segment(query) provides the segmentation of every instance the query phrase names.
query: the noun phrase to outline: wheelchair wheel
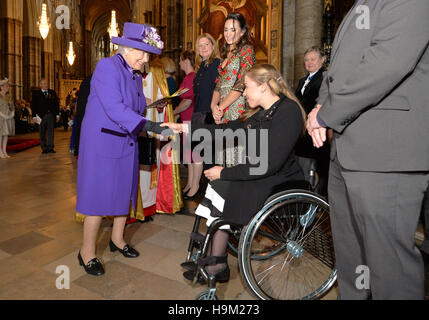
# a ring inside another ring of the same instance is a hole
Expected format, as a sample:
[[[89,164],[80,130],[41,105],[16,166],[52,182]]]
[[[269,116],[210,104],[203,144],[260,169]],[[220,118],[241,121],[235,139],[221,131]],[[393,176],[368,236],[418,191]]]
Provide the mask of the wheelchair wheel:
[[[328,292],[336,280],[335,260],[329,216],[329,206],[325,199],[314,193],[303,190],[289,190],[277,194],[271,198],[242,231],[239,244],[238,259],[240,271],[247,286],[259,299],[278,299],[282,300],[299,299],[318,299]],[[252,258],[256,251],[262,258],[258,259]]]
[[[201,292],[196,296],[195,300],[218,300],[218,298],[215,293],[215,290],[212,290],[208,289],[206,290]]]

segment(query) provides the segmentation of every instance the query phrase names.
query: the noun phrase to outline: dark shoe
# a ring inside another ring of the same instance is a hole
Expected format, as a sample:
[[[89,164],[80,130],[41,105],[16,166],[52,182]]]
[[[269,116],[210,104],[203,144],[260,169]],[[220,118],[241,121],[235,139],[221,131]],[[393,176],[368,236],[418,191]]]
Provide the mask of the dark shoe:
[[[195,262],[191,261],[187,261],[182,263],[181,262],[181,267],[187,270],[195,272],[197,268],[197,264]]]
[[[79,264],[84,267],[85,270],[88,274],[98,276],[103,275],[105,272],[103,266],[99,260],[97,259],[99,258],[95,258],[91,260],[85,265],[80,253],[80,251],[79,250],[78,258]]]
[[[48,152],[48,150],[42,150],[42,151],[43,154],[47,154]]]
[[[112,252],[119,251],[124,257],[129,258],[135,258],[139,256],[139,252],[127,244],[125,245],[123,249],[118,248],[113,242],[111,239],[109,244],[110,248],[111,253]]]
[[[214,273],[215,280],[216,282],[220,282],[221,283],[229,281],[230,275],[230,270],[228,265],[226,265],[225,269],[215,274]],[[187,271],[183,273],[183,276],[188,280],[193,281],[195,276],[195,271]],[[201,274],[198,275],[197,283],[201,284],[205,284],[207,282]]]
[[[188,194],[184,195],[183,198],[185,200],[193,200],[198,194],[200,189],[199,188],[195,194],[191,196]]]
[[[55,153],[57,152],[53,149],[51,149],[47,151],[49,152],[47,153]]]

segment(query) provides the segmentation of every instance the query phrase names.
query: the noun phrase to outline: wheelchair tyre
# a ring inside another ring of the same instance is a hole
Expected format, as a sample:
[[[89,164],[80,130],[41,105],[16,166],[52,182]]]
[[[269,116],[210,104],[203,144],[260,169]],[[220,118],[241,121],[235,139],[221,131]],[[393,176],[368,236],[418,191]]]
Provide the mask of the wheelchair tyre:
[[[306,299],[319,299],[327,293],[336,281],[335,260],[329,216],[329,206],[325,199],[315,193],[304,190],[290,190],[281,192],[271,198],[242,231],[239,244],[238,257],[240,271],[247,286],[258,298],[266,300],[273,299],[285,300]],[[254,252],[265,252],[261,254],[265,259],[252,259]]]
[[[218,300],[217,296],[216,295],[211,293],[209,289],[200,293],[196,296],[195,300]]]

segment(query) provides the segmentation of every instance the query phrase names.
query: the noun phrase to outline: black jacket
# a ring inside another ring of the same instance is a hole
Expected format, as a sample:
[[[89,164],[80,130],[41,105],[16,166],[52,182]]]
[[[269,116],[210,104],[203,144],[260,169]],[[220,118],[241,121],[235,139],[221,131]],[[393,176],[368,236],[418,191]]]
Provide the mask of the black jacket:
[[[55,116],[60,114],[59,100],[55,91],[48,88],[48,93],[45,97],[41,89],[32,92],[32,96],[31,107],[33,115],[34,116],[37,114],[42,119],[47,113],[53,113]]]
[[[319,90],[323,80],[323,68],[321,68],[313,77],[307,86],[303,94],[301,93],[304,83],[308,76],[308,74],[303,78],[299,80],[298,86],[295,93],[296,97],[298,98],[305,110],[307,114],[311,112],[311,110],[315,107],[316,103],[316,99],[318,98],[319,94]]]
[[[307,86],[303,95],[301,92],[303,86],[308,75],[300,80],[297,88],[295,94],[301,103],[305,110],[308,115],[315,106],[317,104],[316,100],[319,95],[319,90],[323,80],[323,68],[321,68],[313,77]],[[318,149],[313,146],[312,139],[306,131],[304,136],[300,138],[296,146],[296,154],[301,157],[310,158],[315,159],[321,161],[328,160],[329,154],[329,146],[326,142],[323,147]]]
[[[302,131],[303,121],[300,109],[295,102],[282,95],[280,100],[273,104],[270,109],[260,111],[243,123],[239,120],[231,121],[227,124],[215,125],[203,125],[192,122],[192,131],[201,128],[207,128],[214,135],[216,129],[230,129],[235,130],[244,129],[248,138],[250,129],[256,129],[256,137],[260,137],[261,129],[267,129],[268,142],[257,140],[256,147],[256,155],[264,155],[267,162],[267,170],[263,173],[256,175],[251,173],[250,169],[258,168],[260,164],[245,163],[223,169],[219,180],[211,182],[214,189],[218,187],[224,190],[227,189],[223,214],[227,221],[240,224],[247,224],[253,215],[261,209],[265,201],[277,186],[287,181],[298,180],[305,180],[302,171],[296,160],[294,153],[295,144]],[[260,146],[266,146],[267,150],[260,150]]]
[[[75,144],[74,145],[74,155],[78,157],[80,140],[81,125],[85,114],[86,108],[87,103],[90,92],[90,85],[92,77],[92,73],[84,79],[81,84],[79,90],[77,102],[76,112],[74,120],[76,123]]]

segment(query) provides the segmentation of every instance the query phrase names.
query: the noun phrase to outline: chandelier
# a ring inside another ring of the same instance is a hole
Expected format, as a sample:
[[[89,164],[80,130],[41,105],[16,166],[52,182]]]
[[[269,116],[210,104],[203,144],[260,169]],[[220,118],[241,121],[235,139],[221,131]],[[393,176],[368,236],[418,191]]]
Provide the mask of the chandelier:
[[[71,67],[75,61],[76,55],[73,48],[73,43],[74,42],[70,41],[68,51],[66,55],[68,61],[70,65]]]
[[[111,12],[111,20],[109,24],[109,28],[107,30],[111,39],[113,37],[118,37],[119,33],[118,26],[116,19],[116,12],[117,11],[113,10]]]
[[[42,10],[40,18],[39,16],[39,20],[37,23],[41,35],[43,39],[47,39],[46,38],[48,35],[50,27],[51,26],[48,19],[47,12],[47,6],[44,2],[42,5]]]

